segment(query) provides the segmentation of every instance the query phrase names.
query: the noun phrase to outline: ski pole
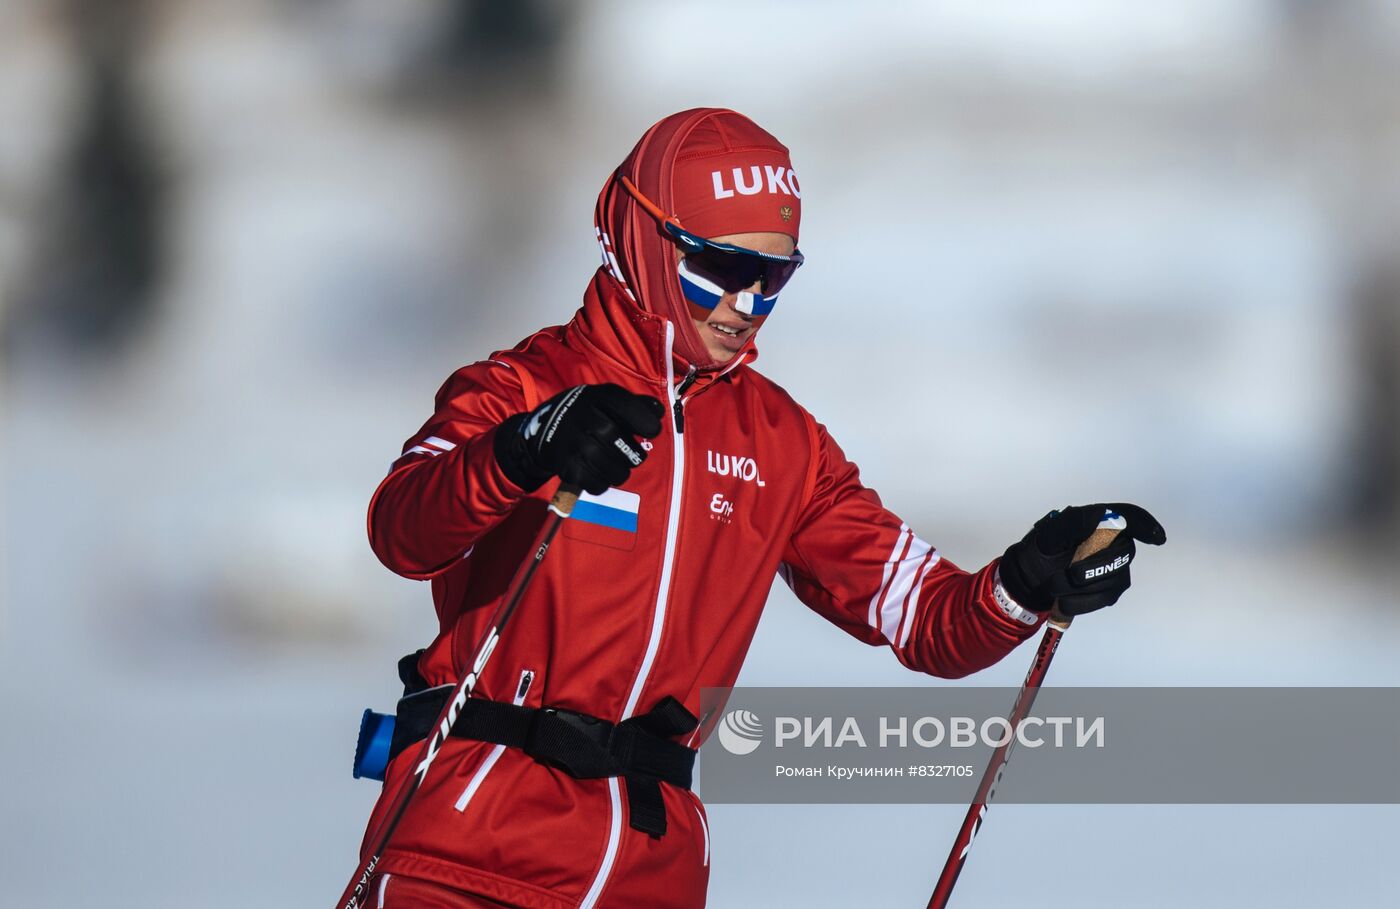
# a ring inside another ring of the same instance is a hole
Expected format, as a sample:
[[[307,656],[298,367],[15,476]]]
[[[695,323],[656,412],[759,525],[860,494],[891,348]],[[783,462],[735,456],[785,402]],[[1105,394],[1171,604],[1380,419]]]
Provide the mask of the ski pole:
[[[1009,757],[1019,726],[1031,709],[1061,639],[1071,623],[1072,618],[1059,613],[1058,605],[1053,609],[1034,659],[1013,706],[1008,724],[1010,733],[1006,741],[995,749],[983,774],[977,791],[957,835],[926,909],[944,909],[983,821]],[[1093,555],[1108,546],[1121,530],[1100,525],[1077,549],[1072,560],[1076,562]]]
[[[457,685],[456,691],[441,713],[432,734],[424,743],[417,766],[401,786],[367,857],[363,859],[337,903],[338,909],[358,909],[389,840],[455,722],[460,711],[471,694],[498,642],[501,634],[528,586],[563,521],[571,514],[581,491],[578,487],[562,484],[549,502],[547,518],[532,557],[521,565],[506,595],[498,606],[487,629],[478,643],[471,668]]]

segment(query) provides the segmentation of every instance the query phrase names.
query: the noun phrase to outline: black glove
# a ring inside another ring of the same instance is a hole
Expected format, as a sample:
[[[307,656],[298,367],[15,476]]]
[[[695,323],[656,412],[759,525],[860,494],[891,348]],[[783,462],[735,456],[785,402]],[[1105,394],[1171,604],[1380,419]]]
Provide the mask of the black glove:
[[[1135,540],[1158,546],[1166,541],[1165,531],[1152,515],[1139,506],[1124,503],[1077,506],[1051,512],[1037,522],[1025,538],[1006,549],[999,568],[1003,590],[1018,604],[1039,614],[1050,610],[1058,599],[1060,611],[1067,616],[1076,616],[1112,605],[1130,585],[1129,566],[1136,553]],[[1071,563],[1075,551],[1105,519],[1117,516],[1126,521],[1126,526],[1108,547],[1085,559]]]
[[[660,431],[664,406],[654,397],[634,394],[615,384],[579,385],[553,396],[531,412],[514,415],[499,425],[494,441],[494,452],[501,469],[514,484],[532,492],[554,475],[595,495],[625,482],[632,469],[643,463],[646,453],[635,437],[655,437]]]

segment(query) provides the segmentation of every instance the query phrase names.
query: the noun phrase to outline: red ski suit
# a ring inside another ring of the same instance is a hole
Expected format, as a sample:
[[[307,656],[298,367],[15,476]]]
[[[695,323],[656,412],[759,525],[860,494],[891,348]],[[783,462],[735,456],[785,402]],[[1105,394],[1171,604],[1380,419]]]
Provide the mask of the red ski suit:
[[[369,531],[374,551],[387,567],[409,578],[430,579],[441,631],[420,661],[420,671],[433,686],[457,681],[514,572],[530,552],[557,480],[527,496],[500,472],[491,445],[497,424],[576,384],[611,382],[668,403],[661,433],[625,484],[596,503],[598,520],[566,520],[477,686],[476,698],[563,707],[617,722],[645,712],[670,694],[698,716],[701,689],[734,684],[775,576],[781,576],[806,605],[866,644],[890,646],[902,664],[938,676],[957,678],[995,663],[1036,629],[1005,617],[993,598],[995,562],[972,574],[948,562],[882,505],[822,426],[777,385],[751,368],[752,346],[720,370],[693,372],[674,354],[676,323],[641,309],[615,259],[596,274],[574,319],[454,373],[438,394],[435,414],[409,442],[370,503]],[[691,792],[662,783],[668,831],[656,839],[628,826],[625,788],[617,778],[578,780],[503,745],[449,738],[381,859],[378,871],[422,878],[527,907],[703,907],[708,877],[709,836],[703,806]],[[413,746],[391,763],[384,792],[393,794],[418,759]],[[633,259],[649,235],[640,227],[617,245]],[[371,819],[367,842],[382,822],[390,799],[382,796]]]

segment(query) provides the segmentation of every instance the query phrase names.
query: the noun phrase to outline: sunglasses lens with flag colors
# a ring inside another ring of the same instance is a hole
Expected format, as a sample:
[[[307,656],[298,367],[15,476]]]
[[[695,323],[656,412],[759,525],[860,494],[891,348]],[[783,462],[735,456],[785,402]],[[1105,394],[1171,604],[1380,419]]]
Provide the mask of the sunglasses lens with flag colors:
[[[685,257],[691,271],[699,274],[729,293],[746,290],[756,284],[764,295],[776,295],[792,276],[798,265],[798,261],[771,259],[747,252],[730,252],[707,248],[696,252],[689,253]]]
[[[683,295],[692,307],[692,313],[696,318],[705,319],[706,315],[700,311],[714,310],[724,295],[730,293],[735,295],[734,308],[739,312],[754,317],[756,321],[771,313],[777,300],[777,293],[765,296],[744,290],[728,290],[710,277],[693,262],[691,257],[684,257],[678,261],[677,269]],[[752,286],[752,279],[744,287]]]

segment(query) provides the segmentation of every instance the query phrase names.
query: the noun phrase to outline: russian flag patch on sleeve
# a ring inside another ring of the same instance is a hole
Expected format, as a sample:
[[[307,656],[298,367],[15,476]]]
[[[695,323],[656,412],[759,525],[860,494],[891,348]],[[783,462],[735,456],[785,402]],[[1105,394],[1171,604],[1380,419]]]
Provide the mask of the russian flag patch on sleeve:
[[[569,519],[565,522],[564,531],[566,537],[625,550],[634,549],[640,508],[640,496],[634,492],[613,488],[599,495],[582,492]]]

